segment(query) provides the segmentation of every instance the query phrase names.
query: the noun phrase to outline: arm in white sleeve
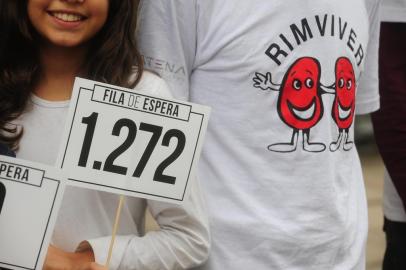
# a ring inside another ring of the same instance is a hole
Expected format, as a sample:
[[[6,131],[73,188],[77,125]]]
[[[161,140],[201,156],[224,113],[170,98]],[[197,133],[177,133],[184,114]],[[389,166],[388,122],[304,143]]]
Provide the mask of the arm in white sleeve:
[[[380,4],[381,0],[366,0],[367,8],[369,16],[369,40],[366,55],[364,70],[361,75],[358,86],[357,95],[356,114],[365,114],[370,113],[379,109],[379,90],[378,67],[379,38],[380,28]]]
[[[116,238],[109,270],[124,269],[151,270],[188,269],[201,264],[207,259],[210,245],[210,236],[207,217],[202,197],[198,185],[198,181],[192,182],[190,196],[183,205],[165,203],[148,200],[149,209],[159,225],[160,229],[156,231],[150,231],[146,235],[141,237],[134,235],[118,235]],[[88,240],[94,252],[95,256],[97,262],[102,263],[106,261],[111,236]]]
[[[137,32],[138,44],[145,61],[145,68],[157,72],[168,84],[174,96],[179,99],[188,100],[189,98],[190,76],[193,70],[196,54],[198,7],[197,0],[142,0],[139,15],[139,28]]]
[[[114,247],[110,266],[110,270],[123,269],[152,270],[187,269],[202,264],[208,257],[210,245],[210,236],[208,219],[206,211],[205,204],[197,179],[191,183],[189,196],[182,205],[147,200],[148,206],[160,229],[156,231],[152,231],[141,237],[136,235],[117,235]],[[111,236],[87,240],[93,250],[97,262],[102,263],[106,261]],[[153,94],[159,95],[164,98],[172,96],[166,84],[163,80],[158,80],[159,86],[153,88],[156,90]]]

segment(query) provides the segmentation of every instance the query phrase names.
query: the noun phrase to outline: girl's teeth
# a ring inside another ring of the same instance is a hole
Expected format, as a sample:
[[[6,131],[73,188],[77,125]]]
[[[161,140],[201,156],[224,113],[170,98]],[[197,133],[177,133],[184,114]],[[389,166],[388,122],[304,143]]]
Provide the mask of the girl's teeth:
[[[68,22],[72,22],[79,21],[81,20],[81,16],[73,14],[61,13],[54,13],[53,16],[61,20]]]

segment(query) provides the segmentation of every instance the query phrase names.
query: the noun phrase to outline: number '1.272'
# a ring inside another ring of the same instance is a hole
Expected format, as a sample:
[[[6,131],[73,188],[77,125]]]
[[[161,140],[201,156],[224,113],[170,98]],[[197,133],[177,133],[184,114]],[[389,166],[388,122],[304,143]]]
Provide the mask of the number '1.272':
[[[109,172],[125,175],[127,175],[128,168],[126,167],[114,164],[114,161],[132,145],[137,135],[138,130],[151,133],[151,137],[132,176],[137,178],[141,176],[152,154],[162,135],[163,128],[160,126],[141,122],[138,128],[135,122],[127,118],[121,118],[114,125],[112,131],[112,136],[119,136],[122,129],[127,127],[128,131],[127,136],[123,143],[109,154],[104,163],[103,170]],[[169,129],[163,136],[161,145],[168,147],[172,138],[177,138],[177,144],[173,152],[164,160],[160,164],[156,169],[154,175],[153,180],[170,184],[175,184],[176,180],[176,177],[164,174],[164,170],[178,158],[183,152],[186,142],[186,138],[183,132],[177,129]],[[98,113],[94,112],[90,116],[82,118],[82,123],[87,126],[79,159],[78,165],[86,168],[98,117]]]

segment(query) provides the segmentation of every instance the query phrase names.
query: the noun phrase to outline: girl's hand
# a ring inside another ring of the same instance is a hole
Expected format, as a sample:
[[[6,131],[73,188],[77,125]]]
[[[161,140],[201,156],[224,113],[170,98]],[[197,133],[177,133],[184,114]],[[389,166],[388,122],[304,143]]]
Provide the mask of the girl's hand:
[[[78,252],[74,253],[66,252],[50,244],[47,254],[43,268],[43,270],[108,270],[107,268],[94,262],[94,253],[90,250],[83,252]]]

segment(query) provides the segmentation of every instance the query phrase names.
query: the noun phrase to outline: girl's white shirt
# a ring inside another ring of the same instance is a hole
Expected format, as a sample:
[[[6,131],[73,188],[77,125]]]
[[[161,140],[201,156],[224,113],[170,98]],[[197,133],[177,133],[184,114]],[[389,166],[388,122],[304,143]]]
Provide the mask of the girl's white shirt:
[[[195,181],[190,193],[190,197],[183,206],[138,198],[127,197],[122,211],[119,229],[114,248],[110,269],[181,269],[198,265],[207,259],[210,242],[209,226],[203,199],[198,182]],[[73,251],[90,245],[95,253],[96,262],[102,264],[106,262],[115,214],[119,199],[119,195],[73,187],[68,187],[65,192],[63,201],[52,239],[53,244],[66,251]],[[24,133],[16,157],[53,165],[57,158],[61,138],[69,106],[69,101],[50,102],[33,95],[26,111],[15,123],[24,127]],[[168,87],[163,80],[149,72],[144,72],[141,81],[135,88],[136,92],[166,97],[171,97]],[[144,234],[145,211],[147,206],[161,229]]]

